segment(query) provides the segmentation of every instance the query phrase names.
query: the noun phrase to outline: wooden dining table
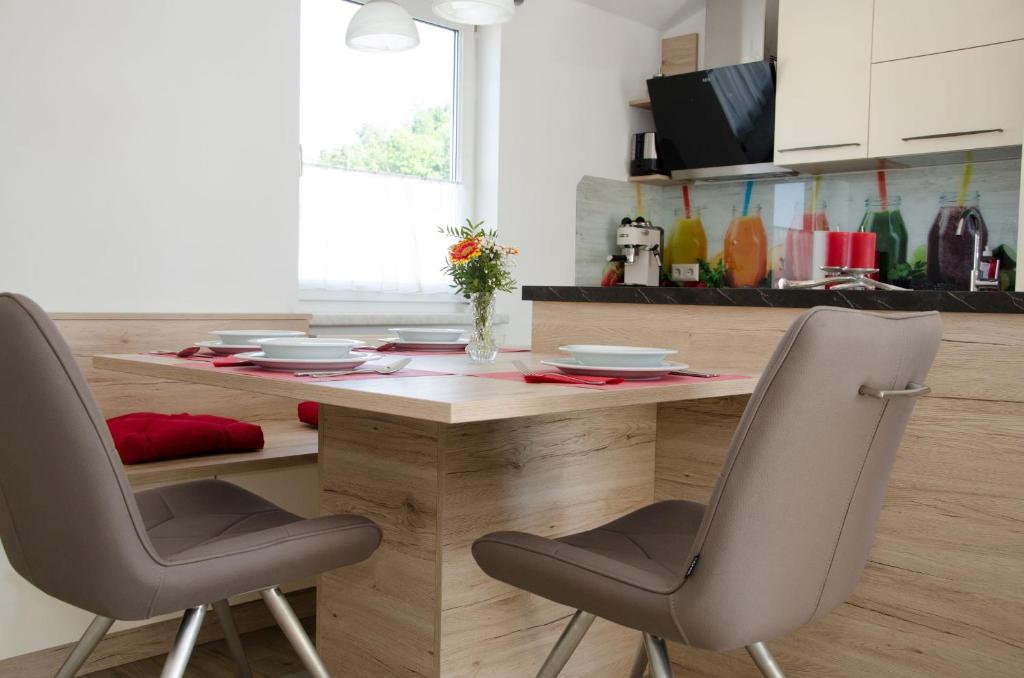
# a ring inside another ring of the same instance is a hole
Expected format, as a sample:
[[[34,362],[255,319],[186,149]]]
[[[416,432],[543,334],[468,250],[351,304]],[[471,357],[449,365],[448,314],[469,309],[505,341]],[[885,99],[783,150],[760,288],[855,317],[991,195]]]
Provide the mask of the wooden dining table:
[[[317,595],[317,645],[332,675],[356,678],[385,676],[518,678],[534,675],[573,611],[488,578],[474,563],[470,547],[475,539],[494,530],[518,530],[553,537],[591,529],[654,501],[656,447],[681,444],[678,422],[689,410],[671,405],[750,395],[757,375],[740,375],[728,380],[689,379],[678,382],[649,382],[640,387],[598,389],[556,384],[529,384],[521,379],[497,379],[479,375],[514,371],[513,359],[539,369],[543,354],[502,353],[495,365],[472,365],[464,355],[424,355],[415,357],[408,369],[436,373],[428,376],[348,377],[335,381],[300,381],[269,378],[253,369],[215,368],[172,357],[152,355],[107,355],[94,357],[95,368],[321,403],[319,437],[320,511],[325,514],[357,513],[377,521],[385,535],[379,551],[365,563],[321,575]],[[640,634],[599,620],[573,657],[566,676],[627,676]],[[702,439],[699,415],[685,431],[695,441]],[[720,440],[722,431],[708,431]]]

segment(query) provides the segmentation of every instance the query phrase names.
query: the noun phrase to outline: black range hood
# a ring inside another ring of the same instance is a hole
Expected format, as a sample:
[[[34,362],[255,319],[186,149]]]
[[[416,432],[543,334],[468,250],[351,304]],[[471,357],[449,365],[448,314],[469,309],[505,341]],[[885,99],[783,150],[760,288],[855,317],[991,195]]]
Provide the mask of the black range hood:
[[[796,172],[772,165],[774,150],[775,68],[771,61],[759,61],[672,76],[651,78],[648,86],[659,142],[659,157],[664,168],[672,173],[672,179],[705,181],[790,176]]]

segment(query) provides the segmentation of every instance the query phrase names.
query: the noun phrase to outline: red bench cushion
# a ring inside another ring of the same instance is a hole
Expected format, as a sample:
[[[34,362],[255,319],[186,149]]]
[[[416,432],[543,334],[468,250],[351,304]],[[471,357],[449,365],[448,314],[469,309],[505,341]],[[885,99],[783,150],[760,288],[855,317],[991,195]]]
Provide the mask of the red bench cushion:
[[[143,413],[132,413],[108,420],[108,425],[115,445],[124,464],[134,464],[186,457],[217,452],[241,452],[262,449],[264,445],[263,431],[260,426],[231,419],[207,415]]]
[[[299,421],[313,427],[318,427],[319,419],[319,403],[313,402],[301,402],[298,406],[298,417]]]

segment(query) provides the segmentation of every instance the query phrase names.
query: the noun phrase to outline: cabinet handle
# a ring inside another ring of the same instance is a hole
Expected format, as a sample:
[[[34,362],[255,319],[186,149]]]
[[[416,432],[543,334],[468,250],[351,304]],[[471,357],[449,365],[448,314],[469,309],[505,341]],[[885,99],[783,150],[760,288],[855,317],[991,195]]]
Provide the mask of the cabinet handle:
[[[783,149],[778,149],[778,152],[791,152],[800,151],[819,150],[837,148],[861,146],[861,143],[851,142],[849,143],[841,143],[833,144],[815,145],[800,147],[787,148]]]
[[[1003,133],[1005,130],[1001,128],[994,128],[992,129],[986,129],[957,132],[943,133],[913,136],[901,138],[905,142],[919,140],[939,139],[944,138],[975,135],[991,133]]]

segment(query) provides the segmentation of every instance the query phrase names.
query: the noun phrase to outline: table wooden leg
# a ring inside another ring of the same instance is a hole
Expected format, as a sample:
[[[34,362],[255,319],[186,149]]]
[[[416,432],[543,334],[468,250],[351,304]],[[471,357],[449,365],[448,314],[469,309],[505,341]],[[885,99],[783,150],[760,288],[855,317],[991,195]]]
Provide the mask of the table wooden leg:
[[[367,563],[322,575],[318,595],[318,645],[331,674],[355,678],[383,676],[520,678],[534,675],[573,611],[491,580],[476,566],[469,549],[474,539],[493,530],[521,530],[553,537],[591,528],[653,502],[657,406],[644,405],[562,415],[550,415],[481,423],[447,425],[331,407],[321,408],[321,509],[326,513],[355,512],[378,521],[385,534],[381,548]],[[639,635],[599,619],[568,666],[566,675],[599,677],[627,675]]]

